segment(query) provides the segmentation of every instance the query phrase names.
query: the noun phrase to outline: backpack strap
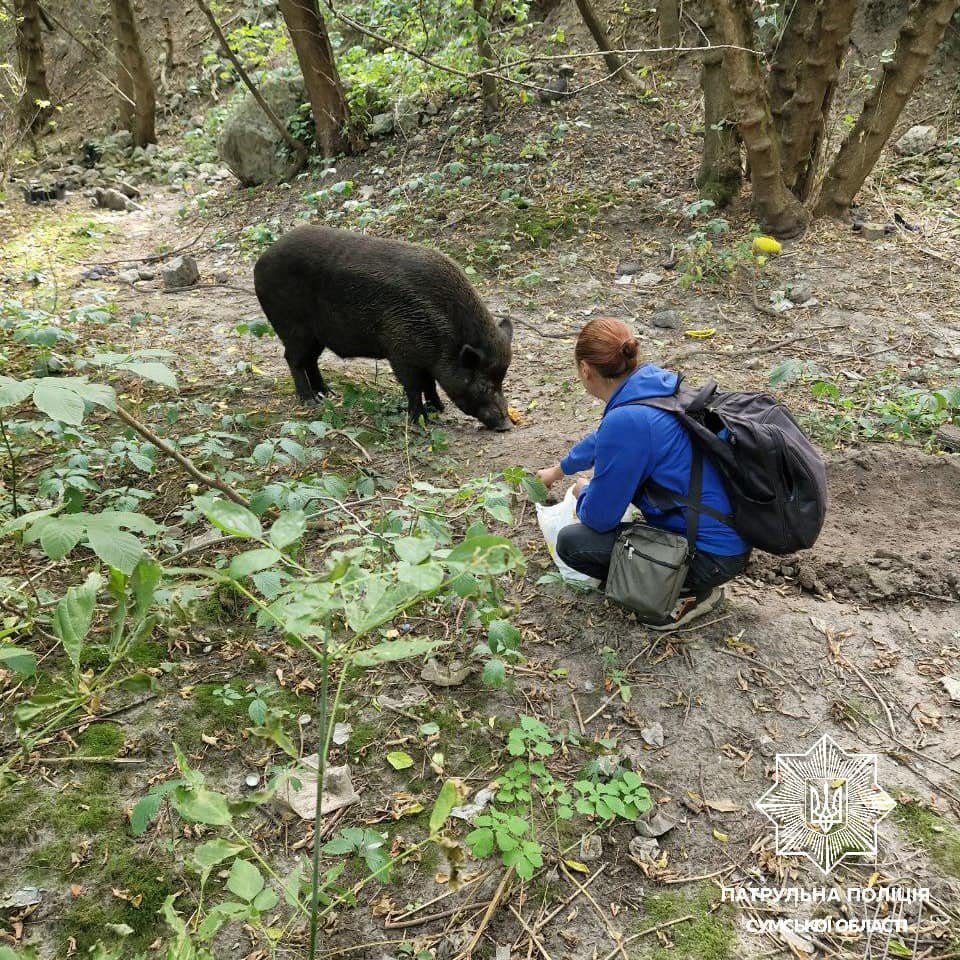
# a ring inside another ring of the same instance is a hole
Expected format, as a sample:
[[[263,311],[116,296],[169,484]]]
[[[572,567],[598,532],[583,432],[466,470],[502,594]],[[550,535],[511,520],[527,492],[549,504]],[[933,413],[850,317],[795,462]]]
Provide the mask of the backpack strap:
[[[692,454],[690,480],[690,501],[701,505],[703,472],[703,456],[699,448],[693,447]],[[687,538],[689,549],[689,555],[691,559],[697,552],[696,542],[699,530],[700,508],[694,508],[687,518]]]
[[[651,492],[675,505],[682,505],[693,511],[693,516],[688,523],[696,533],[699,523],[699,515],[704,514],[728,526],[733,526],[734,518],[702,503],[703,454],[698,444],[683,423],[682,416],[704,408],[716,391],[718,385],[712,379],[705,382],[701,388],[694,393],[688,402],[680,401],[677,392],[673,395],[629,401],[623,405],[642,405],[662,410],[676,416],[686,432],[691,444],[691,469],[690,494],[685,496],[649,479],[643,486],[645,491]]]

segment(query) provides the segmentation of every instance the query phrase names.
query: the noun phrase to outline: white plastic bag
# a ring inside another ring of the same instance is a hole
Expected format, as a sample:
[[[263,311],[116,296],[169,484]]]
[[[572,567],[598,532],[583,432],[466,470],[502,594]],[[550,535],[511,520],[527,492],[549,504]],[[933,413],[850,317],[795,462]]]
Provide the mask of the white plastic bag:
[[[575,570],[562,561],[557,554],[556,546],[560,530],[569,525],[578,522],[576,511],[576,500],[573,486],[570,486],[561,501],[553,505],[536,505],[538,523],[544,536],[550,555],[561,575],[565,581],[581,583],[590,586],[597,587],[601,581]]]

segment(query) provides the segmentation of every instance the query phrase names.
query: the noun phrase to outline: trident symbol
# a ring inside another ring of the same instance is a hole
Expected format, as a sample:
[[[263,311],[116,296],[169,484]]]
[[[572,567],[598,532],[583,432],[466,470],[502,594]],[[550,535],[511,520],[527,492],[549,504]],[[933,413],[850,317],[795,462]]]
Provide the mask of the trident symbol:
[[[846,780],[815,779],[806,781],[806,805],[805,816],[808,826],[817,828],[824,834],[830,833],[830,829],[846,822]]]

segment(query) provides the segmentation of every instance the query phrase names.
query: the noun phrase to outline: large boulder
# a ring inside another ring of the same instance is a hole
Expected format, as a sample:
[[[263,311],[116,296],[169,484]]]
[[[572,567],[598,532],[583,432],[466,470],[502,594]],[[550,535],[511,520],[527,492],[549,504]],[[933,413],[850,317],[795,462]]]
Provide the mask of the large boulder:
[[[243,185],[254,185],[281,179],[290,163],[280,133],[248,92],[226,118],[218,142],[219,155]],[[272,78],[263,83],[258,90],[277,116],[284,122],[306,99],[306,94],[301,78]]]

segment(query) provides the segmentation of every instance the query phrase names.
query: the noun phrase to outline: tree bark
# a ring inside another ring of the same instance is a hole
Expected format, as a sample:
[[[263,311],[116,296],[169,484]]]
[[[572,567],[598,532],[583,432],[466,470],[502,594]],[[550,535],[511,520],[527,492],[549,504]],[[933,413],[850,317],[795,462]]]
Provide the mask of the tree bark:
[[[779,141],[774,125],[766,87],[754,49],[752,22],[746,0],[710,0],[719,37],[728,46],[723,55],[723,69],[732,97],[739,129],[746,149],[750,166],[754,214],[764,230],[781,237],[796,236],[805,230],[809,222],[809,214],[784,184]]]
[[[19,67],[24,83],[24,89],[18,105],[19,123],[21,130],[35,130],[42,126],[50,112],[50,94],[46,79],[40,23],[41,12],[37,0],[16,0],[14,7],[16,22],[16,43]],[[38,104],[47,103],[46,107]]]
[[[477,32],[477,51],[482,71],[493,68],[493,53],[489,38],[490,22],[485,0],[473,0],[473,8],[475,15],[475,24]],[[483,117],[486,122],[492,122],[498,115],[500,108],[498,85],[494,75],[484,72],[481,77],[481,96]]]
[[[808,48],[797,70],[794,93],[782,108],[779,125],[785,185],[803,199],[807,196],[815,166],[815,160],[826,126],[837,80],[848,47],[858,0],[828,0],[817,8],[812,28],[813,42]]]
[[[798,68],[803,60],[812,40],[811,30],[820,0],[797,0],[790,8],[790,14],[778,44],[771,56],[769,91],[772,115],[775,119],[779,117],[784,104],[788,101],[795,91]]]
[[[196,0],[197,5],[208,21],[224,55],[230,60],[243,83],[281,137],[293,153],[291,164],[285,173],[285,179],[290,180],[303,168],[307,158],[307,149],[303,142],[293,137],[283,120],[277,116],[250,78],[239,59],[230,47],[226,38],[209,5],[203,0]]]
[[[658,0],[657,6],[658,26],[658,39],[660,47],[679,47],[681,33],[680,26],[680,0]]]
[[[616,76],[632,86],[640,86],[639,81],[614,50],[606,31],[596,14],[589,0],[576,0],[576,4],[584,21],[603,55],[604,60],[611,75]]]
[[[315,123],[317,148],[323,157],[331,157],[343,152],[349,147],[347,132],[349,112],[325,24],[315,0],[279,0],[279,7],[291,36],[308,94]]]
[[[742,175],[739,138],[733,122],[734,108],[729,88],[723,76],[723,50],[714,48],[703,53],[701,80],[704,102],[704,138],[701,162],[696,181],[702,197],[711,200],[719,207],[725,207],[740,190]],[[710,44],[718,43],[714,19],[711,11],[707,10],[701,20],[700,25]]]
[[[876,163],[885,144],[889,138],[903,108],[926,69],[954,12],[960,7],[960,0],[914,0],[900,31],[894,56],[890,62],[883,64],[881,75],[865,104],[858,120],[845,139],[827,174],[815,212],[819,215],[840,217],[848,210],[861,186]]]
[[[120,117],[122,125],[132,133],[134,146],[145,146],[156,141],[155,126],[156,100],[155,88],[143,50],[131,0],[111,0],[111,9],[113,28],[118,60],[118,85],[121,92]]]

